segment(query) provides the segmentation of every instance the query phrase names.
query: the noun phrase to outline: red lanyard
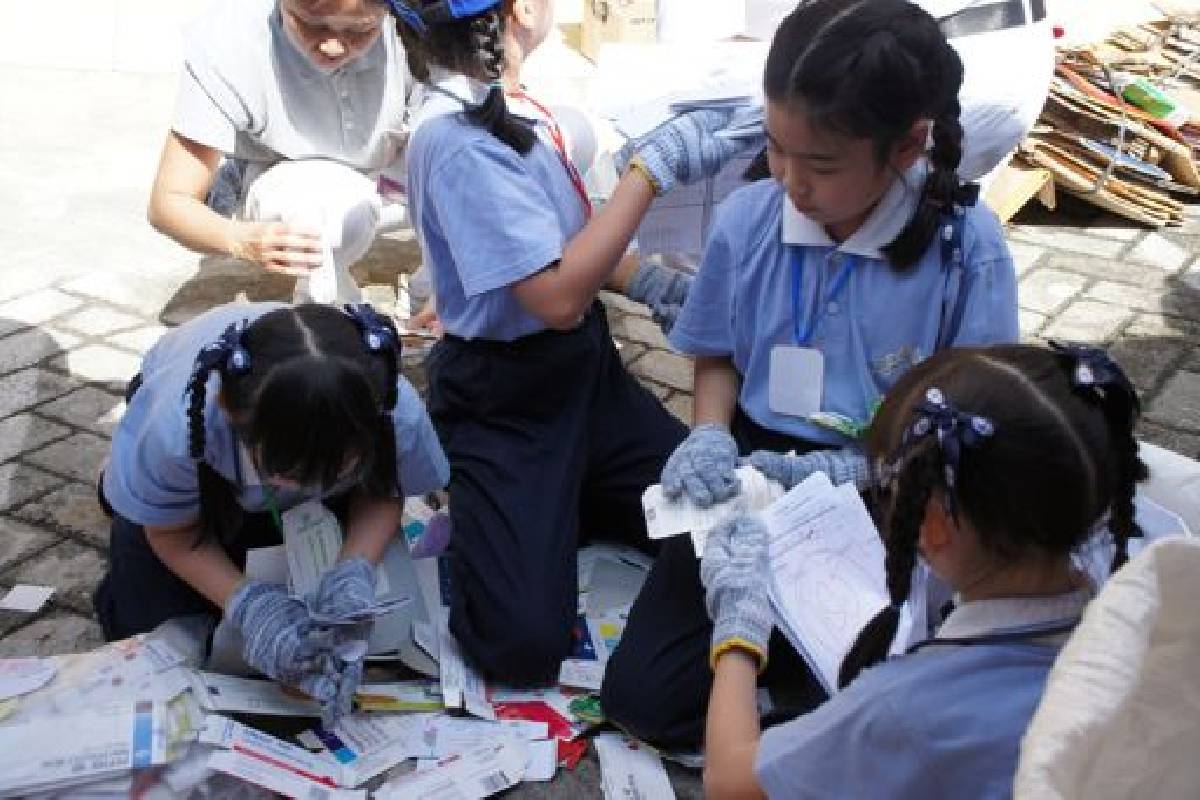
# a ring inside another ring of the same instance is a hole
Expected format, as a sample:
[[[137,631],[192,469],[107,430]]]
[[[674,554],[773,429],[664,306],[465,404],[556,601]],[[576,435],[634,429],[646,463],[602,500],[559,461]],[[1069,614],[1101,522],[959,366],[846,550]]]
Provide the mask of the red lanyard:
[[[558,155],[584,208],[586,218],[590,218],[593,208],[588,191],[581,175],[569,156],[564,135],[561,127],[552,113],[542,104],[521,90],[507,92],[508,96],[527,102],[535,108],[543,118],[552,144]]]

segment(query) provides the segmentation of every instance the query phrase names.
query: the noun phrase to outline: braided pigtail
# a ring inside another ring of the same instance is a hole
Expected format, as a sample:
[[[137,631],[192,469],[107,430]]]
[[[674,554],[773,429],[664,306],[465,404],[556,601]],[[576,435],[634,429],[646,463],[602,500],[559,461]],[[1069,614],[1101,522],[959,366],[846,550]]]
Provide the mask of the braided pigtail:
[[[485,74],[491,81],[488,93],[483,103],[467,109],[466,116],[471,122],[486,129],[497,138],[522,155],[529,154],[535,141],[535,133],[528,123],[511,113],[508,109],[501,78],[504,69],[503,18],[498,11],[493,10],[470,19],[469,28],[479,64]]]
[[[1051,341],[1050,345],[1059,356],[1059,363],[1067,372],[1074,392],[1102,411],[1108,431],[1108,440],[1115,472],[1111,495],[1109,528],[1114,540],[1115,550],[1111,570],[1116,571],[1128,560],[1128,540],[1144,535],[1136,521],[1134,501],[1137,483],[1148,478],[1148,468],[1139,456],[1134,430],[1141,407],[1136,389],[1122,368],[1102,349],[1089,346]]]
[[[885,540],[885,561],[886,581],[890,603],[865,626],[843,660],[839,674],[839,688],[845,688],[865,669],[885,659],[897,634],[902,608],[910,592],[912,575],[916,562],[919,533],[929,501],[941,479],[941,461],[936,446],[917,449],[901,469],[895,483],[895,499]]]
[[[909,268],[917,262],[933,242],[943,216],[952,212],[955,204],[967,202],[969,198],[958,177],[957,169],[961,161],[963,132],[960,120],[960,105],[956,95],[952,95],[941,114],[933,121],[932,136],[932,147],[929,153],[930,170],[925,181],[920,202],[911,221],[892,242],[882,248],[890,263],[900,269]]]
[[[192,546],[197,547],[205,541],[225,542],[240,530],[243,519],[243,511],[230,484],[204,460],[207,438],[205,411],[207,401],[209,376],[214,372],[219,375],[223,383],[237,378],[249,371],[249,356],[241,342],[247,325],[231,324],[217,341],[205,347],[198,355],[187,388],[188,406],[187,410],[189,455],[196,463],[200,512],[199,532]]]

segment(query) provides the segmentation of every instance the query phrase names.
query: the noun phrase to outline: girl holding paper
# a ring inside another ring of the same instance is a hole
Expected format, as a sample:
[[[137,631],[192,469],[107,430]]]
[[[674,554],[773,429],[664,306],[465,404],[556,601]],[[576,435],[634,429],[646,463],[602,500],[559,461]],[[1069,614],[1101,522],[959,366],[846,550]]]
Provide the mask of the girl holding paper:
[[[893,388],[868,433],[868,449],[883,475],[881,499],[889,604],[866,626],[842,663],[839,693],[815,711],[761,733],[755,703],[756,676],[765,661],[774,617],[767,584],[767,530],[756,517],[743,517],[717,530],[708,540],[701,571],[714,626],[711,653],[715,675],[708,715],[705,782],[710,797],[1010,797],[1020,741],[1039,701],[1051,665],[1094,591],[1088,578],[1074,567],[1072,555],[1106,520],[1115,544],[1114,569],[1124,563],[1128,538],[1141,535],[1134,518],[1134,485],[1146,475],[1133,435],[1139,400],[1126,375],[1102,350],[1068,347],[999,346],[942,352],[913,369]],[[905,655],[884,661],[894,638],[918,555],[956,591],[956,605],[933,638],[911,647]]]
[[[169,618],[194,614],[223,615],[242,633],[246,662],[270,677],[300,686],[335,711],[346,711],[357,673],[326,658],[329,648],[311,614],[348,619],[375,601],[375,564],[399,529],[403,494],[421,495],[443,487],[449,468],[419,396],[397,370],[399,342],[392,324],[365,305],[338,310],[328,306],[257,303],[221,305],[167,333],[147,354],[128,391],[129,406],[113,436],[112,450],[102,478],[101,497],[113,511],[108,570],[94,597],[97,614],[108,640],[146,632]],[[281,544],[281,512],[312,498],[345,501],[347,533],[338,565],[326,572],[312,598],[292,598],[285,586],[246,579],[243,571],[248,548]]]
[[[782,23],[770,48],[764,78],[770,180],[759,181],[732,194],[717,213],[701,268],[669,340],[678,349],[695,357],[695,427],[667,462],[662,474],[663,494],[707,506],[736,496],[739,455],[787,488],[819,469],[838,483],[866,483],[870,472],[856,440],[879,400],[912,365],[949,346],[1014,341],[1018,337],[1015,270],[997,219],[962,186],[956,172],[961,152],[958,91],[962,78],[961,62],[928,13],[902,0],[816,0],[802,4]],[[696,561],[689,542],[677,537],[665,546],[635,605],[621,644],[609,664],[603,694],[605,711],[640,737],[659,745],[689,747],[700,742],[711,676],[705,658],[710,630]],[[806,711],[826,696],[816,680],[801,681],[790,711]],[[792,683],[808,671],[781,640],[780,678]]]
[[[450,628],[470,663],[490,678],[517,684],[555,682],[571,647],[578,606],[576,549],[591,534],[645,536],[640,495],[653,481],[686,430],[625,368],[613,344],[598,293],[624,259],[629,242],[656,194],[715,173],[742,145],[712,136],[730,119],[727,112],[696,113],[673,119],[636,144],[633,162],[604,208],[593,211],[554,115],[520,88],[519,67],[550,29],[550,0],[389,0],[400,20],[413,74],[426,85],[427,100],[416,114],[406,155],[411,215],[432,277],[439,318],[447,333],[430,357],[430,412],[451,463]]]

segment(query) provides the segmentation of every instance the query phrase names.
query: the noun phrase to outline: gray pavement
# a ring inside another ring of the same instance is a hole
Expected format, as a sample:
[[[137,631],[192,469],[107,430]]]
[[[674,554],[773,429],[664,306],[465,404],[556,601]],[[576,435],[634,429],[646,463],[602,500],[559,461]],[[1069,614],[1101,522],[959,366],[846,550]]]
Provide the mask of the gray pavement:
[[[94,483],[122,408],[120,389],[138,365],[139,356],[164,330],[217,303],[239,297],[289,299],[290,283],[220,259],[199,259],[157,236],[144,221],[144,202],[171,106],[175,78],[163,73],[61,68],[0,62],[0,138],[0,452],[0,591],[18,582],[51,585],[58,590],[44,611],[34,615],[0,612],[0,657],[79,651],[100,643],[88,598],[103,570],[108,526],[95,501]],[[1010,240],[1021,268],[1022,329],[1027,339],[1057,338],[1109,344],[1143,393],[1146,411],[1142,437],[1196,458],[1200,451],[1200,207],[1191,207],[1183,228],[1149,232],[1065,197],[1058,212],[1027,209],[1010,229]],[[691,418],[690,364],[669,349],[643,308],[610,296],[614,327],[625,363],[683,420]],[[381,240],[360,270],[373,300],[382,304],[394,302],[397,276],[414,268],[417,256],[413,244],[398,237]],[[522,793],[599,797],[595,763],[591,761],[546,789],[524,789]],[[681,796],[697,796],[695,776],[672,767]]]

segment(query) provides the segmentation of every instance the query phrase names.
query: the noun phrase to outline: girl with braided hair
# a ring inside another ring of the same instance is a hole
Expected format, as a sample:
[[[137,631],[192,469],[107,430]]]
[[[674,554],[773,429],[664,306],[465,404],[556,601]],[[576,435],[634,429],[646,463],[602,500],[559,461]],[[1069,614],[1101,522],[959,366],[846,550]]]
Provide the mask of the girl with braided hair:
[[[958,93],[963,74],[960,60],[927,12],[903,0],[807,0],[780,24],[768,54],[764,78],[770,180],[760,180],[731,194],[716,215],[702,264],[669,340],[677,350],[695,357],[693,430],[668,461],[661,476],[664,495],[708,506],[737,495],[739,457],[788,489],[819,469],[837,483],[865,484],[870,474],[858,440],[880,399],[911,366],[950,346],[1016,341],[1018,336],[1015,270],[1000,225],[990,210],[976,204],[955,173],[961,154]],[[710,631],[697,562],[684,536],[667,542],[631,613],[626,631],[608,666],[603,692],[604,710],[639,737],[662,746],[693,747],[700,742],[711,677],[705,656]],[[826,693],[780,636],[774,668],[762,677],[765,686],[787,691],[782,713],[801,713],[823,700]]]
[[[450,471],[427,414],[412,386],[398,373],[399,341],[392,323],[365,305],[340,310],[325,306],[255,303],[220,306],[167,333],[145,356],[140,374],[130,383],[129,405],[115,432],[100,492],[113,513],[109,570],[96,593],[95,604],[106,638],[113,640],[148,631],[169,618],[194,614],[225,617],[243,636],[246,663],[269,676],[299,686],[324,702],[332,715],[345,711],[362,663],[344,665],[330,657],[335,635],[315,623],[312,615],[348,621],[375,601],[375,565],[399,527],[403,497],[421,495],[444,487]],[[337,566],[327,572],[311,598],[290,598],[285,587],[244,578],[247,549],[281,544],[280,513],[312,498],[324,500],[342,517],[346,536]]]
[[[712,620],[715,679],[708,713],[706,783],[712,797],[1010,797],[1021,738],[1037,706],[1054,660],[1095,589],[1072,557],[1106,521],[1115,544],[1114,569],[1124,563],[1129,538],[1142,535],[1134,517],[1135,484],[1146,476],[1132,435],[1139,407],[1135,391],[1119,367],[1102,350],[1008,345],[943,351],[908,372],[888,395],[867,436],[867,447],[882,476],[877,509],[883,521],[889,604],[863,631],[841,665],[841,691],[815,711],[761,733],[754,705],[755,676],[766,655],[772,617],[766,582],[766,530],[756,517],[744,517],[720,529],[708,542],[702,570]],[[956,604],[933,637],[886,661],[918,557],[955,591]]]
[[[519,73],[523,60],[544,38],[551,24],[552,0],[388,0],[401,21],[412,73],[423,81],[427,99],[416,114],[406,154],[410,208],[446,334],[429,359],[431,414],[451,463],[450,628],[469,662],[489,677],[516,684],[553,683],[572,648],[578,601],[576,553],[580,542],[598,534],[646,545],[640,495],[657,477],[667,455],[682,438],[685,429],[625,368],[613,344],[598,293],[621,263],[635,231],[657,193],[716,173],[743,145],[712,135],[730,122],[729,111],[681,114],[634,144],[632,162],[607,204],[594,211],[553,116],[520,88]]]

